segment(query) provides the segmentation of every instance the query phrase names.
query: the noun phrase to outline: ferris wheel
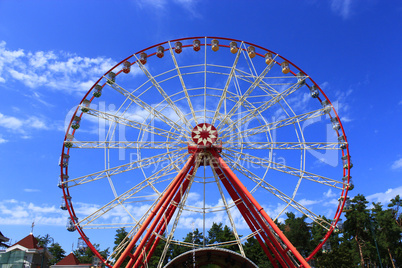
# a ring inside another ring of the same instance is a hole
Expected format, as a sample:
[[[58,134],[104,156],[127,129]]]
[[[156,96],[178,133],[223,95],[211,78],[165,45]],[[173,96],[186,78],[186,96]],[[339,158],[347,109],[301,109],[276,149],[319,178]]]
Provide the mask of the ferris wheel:
[[[257,45],[240,40],[214,37],[193,37],[168,41],[143,49],[121,61],[107,72],[90,88],[74,111],[64,139],[60,163],[61,172],[59,186],[63,192],[61,208],[69,211],[67,230],[79,232],[82,241],[108,266],[119,267],[124,261],[128,261],[128,267],[147,267],[158,243],[164,244],[157,267],[164,267],[170,246],[177,245],[199,252],[235,246],[238,251],[234,257],[248,259],[243,249],[245,241],[252,237],[256,238],[274,267],[309,267],[307,262],[324,246],[328,238],[339,226],[341,213],[348,209],[349,201],[347,194],[353,187],[350,174],[352,164],[345,132],[335,108],[323,91],[306,73],[283,56]],[[283,220],[288,212],[303,215],[309,223],[319,225],[326,233],[309,255],[303,257],[274,223]],[[213,223],[220,222],[230,227],[235,238],[231,241],[210,244],[204,239],[200,242],[183,242],[181,238],[195,226],[206,236]],[[108,259],[103,258],[94,245],[98,237],[110,236],[113,240],[116,229],[125,227],[128,233]],[[330,221],[321,215],[331,215]]]

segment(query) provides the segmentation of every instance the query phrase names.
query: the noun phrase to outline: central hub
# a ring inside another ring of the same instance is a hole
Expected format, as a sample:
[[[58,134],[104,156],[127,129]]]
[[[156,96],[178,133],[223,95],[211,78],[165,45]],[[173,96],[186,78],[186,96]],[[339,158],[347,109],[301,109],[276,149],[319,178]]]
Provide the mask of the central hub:
[[[210,146],[217,140],[218,134],[217,130],[216,129],[213,125],[206,123],[201,123],[197,125],[196,125],[192,131],[192,140],[193,140],[195,144],[200,145],[206,146]]]

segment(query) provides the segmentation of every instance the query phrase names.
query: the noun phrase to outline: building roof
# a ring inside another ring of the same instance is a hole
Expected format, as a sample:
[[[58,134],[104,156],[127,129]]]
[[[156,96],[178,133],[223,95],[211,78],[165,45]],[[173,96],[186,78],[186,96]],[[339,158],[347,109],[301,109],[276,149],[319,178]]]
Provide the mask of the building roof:
[[[28,249],[40,249],[42,248],[38,246],[38,240],[34,237],[32,233],[27,236],[13,245],[13,246],[18,245],[22,246]]]
[[[9,238],[5,237],[0,231],[0,242],[8,242],[9,240]]]
[[[80,263],[76,257],[73,253],[71,253],[57,263],[55,264],[58,265],[80,265]]]
[[[38,254],[44,252],[47,258],[49,259],[53,258],[53,255],[46,248],[38,246],[38,240],[34,237],[32,233],[27,236],[13,245],[9,247],[7,247],[6,252],[9,252],[15,250],[19,250],[27,252],[31,254]]]

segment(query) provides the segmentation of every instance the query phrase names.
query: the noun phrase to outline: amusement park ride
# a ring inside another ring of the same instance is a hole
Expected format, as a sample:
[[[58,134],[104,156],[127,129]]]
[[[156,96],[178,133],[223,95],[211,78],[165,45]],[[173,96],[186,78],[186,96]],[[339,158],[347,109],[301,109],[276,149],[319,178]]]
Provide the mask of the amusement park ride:
[[[319,250],[328,248],[327,239],[339,226],[341,213],[349,207],[348,190],[353,188],[350,173],[352,165],[346,135],[335,108],[323,91],[305,72],[281,55],[257,45],[238,40],[214,37],[194,37],[167,41],[139,51],[120,62],[103,75],[89,90],[75,110],[66,133],[60,161],[61,174],[59,185],[63,192],[61,208],[69,212],[67,230],[78,232],[85,243],[104,264],[110,267],[147,267],[159,242],[164,245],[157,267],[258,267],[248,259],[243,247],[248,238],[255,237],[273,267],[310,267],[308,263]],[[286,212],[294,212],[305,216],[310,223],[319,225],[326,233],[310,255],[303,257],[274,222],[283,218]],[[188,229],[191,223],[202,229],[204,235],[213,222],[221,220],[230,226],[236,239],[225,243],[186,243],[176,240],[181,230]],[[108,259],[103,258],[92,243],[99,237],[114,236],[112,230],[127,227],[128,233]],[[323,204],[309,205],[305,198],[318,199],[325,195],[334,197],[336,192],[339,198],[332,211],[333,217],[330,222],[317,213],[324,213]],[[171,245],[187,247],[191,250],[164,264]],[[225,249],[228,245],[237,245],[238,253]]]

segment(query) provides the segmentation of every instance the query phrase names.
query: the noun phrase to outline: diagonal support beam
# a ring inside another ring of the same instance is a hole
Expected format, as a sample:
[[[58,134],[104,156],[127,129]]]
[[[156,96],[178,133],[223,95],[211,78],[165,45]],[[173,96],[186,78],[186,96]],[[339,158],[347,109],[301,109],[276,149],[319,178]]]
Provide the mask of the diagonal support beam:
[[[278,251],[265,234],[261,226],[257,221],[251,214],[250,210],[246,207],[243,200],[239,196],[228,181],[224,174],[219,168],[216,163],[215,164],[211,159],[210,164],[213,169],[217,174],[223,184],[245,220],[249,227],[250,227],[251,231],[257,233],[256,238],[265,253],[274,267],[278,267],[276,261],[283,267],[287,266],[285,262],[281,257],[280,253]],[[274,259],[272,256],[273,253]]]
[[[165,210],[160,210],[167,200],[170,204],[174,194],[180,186],[184,178],[188,173],[190,169],[193,165],[198,155],[197,151],[196,153],[192,154],[183,168],[177,175],[170,185],[169,185],[160,201],[156,204],[154,208],[149,215],[132,239],[122,254],[113,267],[116,268],[120,267],[126,258],[130,256],[130,260],[127,267],[131,267],[134,263],[138,257],[141,251],[140,250],[136,250],[134,254],[131,253],[137,243],[148,227],[152,232],[155,228],[157,223]],[[147,241],[150,235],[148,231],[141,241],[137,249],[138,249],[142,249],[144,245]]]
[[[234,187],[238,193],[242,194],[248,199],[261,215],[264,219],[269,225],[279,238],[286,246],[303,266],[303,267],[310,268],[310,266],[297,250],[268,215],[247,189],[241,182],[225,162],[215,150],[212,150],[211,152],[217,162],[217,163],[228,179]]]
[[[161,238],[159,237],[165,232],[166,228],[173,216],[176,210],[178,205],[181,201],[190,184],[192,177],[194,173],[194,167],[193,167],[180,189],[176,194],[168,209],[167,209],[163,218],[159,223],[154,233],[151,237],[145,248],[136,262],[134,266],[135,267],[140,264],[148,264],[150,259],[152,256]],[[145,261],[143,261],[144,256],[144,252],[148,252]]]

